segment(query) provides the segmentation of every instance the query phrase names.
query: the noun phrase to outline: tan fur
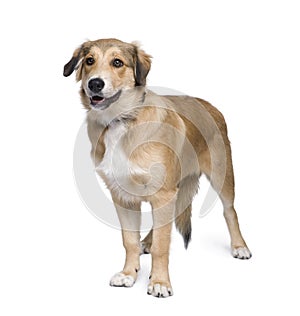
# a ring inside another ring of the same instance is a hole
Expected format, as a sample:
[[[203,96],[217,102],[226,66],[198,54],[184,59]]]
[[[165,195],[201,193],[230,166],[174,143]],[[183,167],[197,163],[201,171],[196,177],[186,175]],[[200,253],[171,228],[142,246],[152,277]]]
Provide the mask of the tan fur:
[[[230,145],[227,135],[226,123],[221,113],[209,103],[200,99],[184,96],[159,96],[145,88],[146,78],[151,66],[151,57],[134,44],[126,43],[113,39],[86,42],[74,52],[72,59],[65,67],[64,75],[68,76],[77,68],[77,80],[82,80],[81,97],[83,105],[87,108],[88,133],[92,146],[92,156],[99,174],[104,180],[112,195],[122,227],[123,244],[126,250],[126,260],[121,274],[136,279],[139,268],[140,238],[139,231],[141,218],[140,207],[142,201],[150,202],[153,212],[153,228],[147,237],[142,242],[142,252],[151,252],[152,258],[151,280],[148,289],[149,294],[167,296],[172,294],[168,270],[169,247],[172,223],[175,217],[176,226],[184,238],[186,248],[191,237],[191,203],[198,189],[198,179],[202,172],[209,178],[213,187],[219,194],[224,206],[224,214],[230,234],[233,252],[239,254],[239,249],[245,249],[248,259],[251,255],[240,232],[236,213],[234,209],[234,181]],[[121,90],[121,96],[104,110],[95,109],[90,103],[88,81],[95,77],[104,79],[103,95],[107,98]],[[122,59],[124,66],[116,69],[112,64],[114,58]],[[88,57],[94,58],[95,62],[91,67],[85,62]],[[121,285],[112,280],[111,285]]]

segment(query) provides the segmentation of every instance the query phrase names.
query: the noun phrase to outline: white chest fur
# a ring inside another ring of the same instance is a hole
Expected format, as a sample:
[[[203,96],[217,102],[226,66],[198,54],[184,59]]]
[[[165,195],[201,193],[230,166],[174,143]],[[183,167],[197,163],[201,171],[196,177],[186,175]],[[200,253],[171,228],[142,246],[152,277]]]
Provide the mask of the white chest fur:
[[[133,176],[140,176],[147,175],[148,171],[143,169],[137,165],[133,164],[130,160],[130,148],[126,148],[126,152],[124,149],[124,140],[125,140],[128,127],[122,123],[118,123],[108,129],[104,137],[105,152],[102,160],[95,170],[105,179],[106,183],[110,190],[127,199],[138,198],[143,195],[146,188],[146,185],[137,182],[133,180]]]
[[[128,129],[122,124],[117,125],[109,128],[105,135],[104,139],[105,149],[105,153],[103,159],[97,167],[97,171],[104,174],[110,181],[119,179],[118,178],[126,176],[124,165],[126,163],[127,165],[128,158],[125,153],[123,149],[122,142],[122,138]]]

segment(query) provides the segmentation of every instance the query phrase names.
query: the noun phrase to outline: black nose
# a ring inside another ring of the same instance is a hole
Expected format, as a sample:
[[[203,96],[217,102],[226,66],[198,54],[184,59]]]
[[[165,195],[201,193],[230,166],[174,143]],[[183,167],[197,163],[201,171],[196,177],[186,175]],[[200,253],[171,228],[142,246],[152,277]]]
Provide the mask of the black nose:
[[[99,78],[94,78],[96,79],[91,79],[88,83],[88,87],[92,92],[97,93],[101,92],[101,91],[103,88],[105,84],[103,80]]]

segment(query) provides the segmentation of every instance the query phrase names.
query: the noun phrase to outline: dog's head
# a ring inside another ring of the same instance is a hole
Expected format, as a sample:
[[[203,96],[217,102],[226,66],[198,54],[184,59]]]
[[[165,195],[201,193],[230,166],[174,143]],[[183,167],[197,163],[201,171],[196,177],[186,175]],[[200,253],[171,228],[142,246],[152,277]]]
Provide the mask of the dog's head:
[[[95,41],[89,41],[84,43],[74,51],[73,56],[69,62],[64,67],[64,76],[69,76],[76,70],[76,77],[77,81],[82,81],[82,85],[81,94],[84,105],[88,108],[104,110],[118,100],[123,91],[139,86],[145,86],[146,82],[146,78],[151,66],[151,56],[147,54],[134,43],[127,43],[114,39],[102,39]]]

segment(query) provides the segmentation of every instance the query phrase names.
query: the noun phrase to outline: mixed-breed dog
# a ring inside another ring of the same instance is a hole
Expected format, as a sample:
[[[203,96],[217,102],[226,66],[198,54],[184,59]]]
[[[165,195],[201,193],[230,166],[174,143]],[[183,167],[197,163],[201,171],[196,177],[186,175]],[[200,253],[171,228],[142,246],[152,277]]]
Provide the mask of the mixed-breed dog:
[[[225,219],[230,233],[232,254],[235,258],[249,259],[251,254],[241,234],[237,216],[234,206],[234,179],[230,143],[228,139],[226,123],[221,113],[209,103],[201,99],[185,96],[160,96],[146,88],[146,78],[151,66],[151,56],[146,53],[135,43],[126,43],[116,39],[101,39],[86,42],[74,51],[72,58],[64,67],[64,76],[69,76],[76,70],[76,80],[81,82],[80,94],[82,103],[87,110],[87,124],[88,134],[91,144],[91,155],[97,171],[110,191],[122,229],[123,244],[126,251],[125,263],[122,271],[115,274],[110,281],[110,285],[130,287],[135,283],[140,267],[139,257],[141,253],[152,253],[152,266],[147,293],[157,297],[167,297],[173,294],[168,270],[171,229],[174,221],[177,229],[182,234],[186,249],[191,238],[191,221],[192,201],[198,189],[199,178],[203,173],[207,178],[223,203]],[[140,236],[141,213],[140,208],[143,201],[150,203],[152,208],[153,226],[148,235],[141,241]]]

